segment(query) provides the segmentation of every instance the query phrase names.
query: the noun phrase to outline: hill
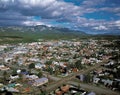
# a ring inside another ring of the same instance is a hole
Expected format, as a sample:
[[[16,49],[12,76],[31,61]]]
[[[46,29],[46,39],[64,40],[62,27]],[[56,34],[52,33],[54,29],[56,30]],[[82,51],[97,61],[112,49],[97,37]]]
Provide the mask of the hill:
[[[65,28],[49,27],[42,25],[38,25],[40,26],[26,26],[14,27],[16,26],[10,27],[0,27],[0,43],[10,43],[25,42],[37,41],[39,39],[72,39],[77,38],[75,39],[83,38],[87,36],[89,36],[89,35],[81,31],[69,30],[71,29]]]

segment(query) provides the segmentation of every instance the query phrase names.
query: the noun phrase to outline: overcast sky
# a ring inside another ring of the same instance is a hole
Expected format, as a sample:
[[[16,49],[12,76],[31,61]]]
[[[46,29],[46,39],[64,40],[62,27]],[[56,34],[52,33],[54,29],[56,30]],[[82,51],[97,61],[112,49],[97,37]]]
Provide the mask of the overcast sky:
[[[96,34],[101,33],[107,33],[109,32],[116,33],[116,34],[120,32],[120,0],[0,0],[0,26],[7,26],[24,25],[28,26],[37,25],[58,26],[56,27],[66,27],[72,29],[80,30],[84,31],[88,33],[92,33]]]

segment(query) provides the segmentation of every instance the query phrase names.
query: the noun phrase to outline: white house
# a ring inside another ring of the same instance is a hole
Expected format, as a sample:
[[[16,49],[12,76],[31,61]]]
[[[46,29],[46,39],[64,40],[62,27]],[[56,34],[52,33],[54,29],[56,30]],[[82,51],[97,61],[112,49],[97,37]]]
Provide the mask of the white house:
[[[35,63],[35,68],[38,69],[43,69],[41,68],[46,67],[44,64],[38,63],[36,65]]]
[[[10,79],[14,79],[12,80],[17,79],[20,77],[16,74],[14,75],[10,75]]]
[[[34,75],[26,75],[26,79],[27,78],[31,80],[38,79],[38,76]]]
[[[11,61],[12,60],[14,59],[11,57],[6,57],[8,58],[4,58],[4,60],[6,63]]]

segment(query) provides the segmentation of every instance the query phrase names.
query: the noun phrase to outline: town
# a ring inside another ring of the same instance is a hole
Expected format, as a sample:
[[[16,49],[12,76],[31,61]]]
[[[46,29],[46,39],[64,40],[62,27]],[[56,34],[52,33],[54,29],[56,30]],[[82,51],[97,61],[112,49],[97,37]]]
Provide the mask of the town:
[[[40,41],[36,42],[27,43],[9,44],[4,44],[0,45],[0,95],[5,95],[3,94],[7,92],[12,93],[8,95],[65,95],[119,95],[120,87],[120,60],[119,56],[120,52],[119,47],[116,47],[117,41],[118,40],[112,40],[112,41],[100,39],[99,40],[91,39],[83,39],[79,40],[75,39],[67,40],[44,40],[40,39]]]

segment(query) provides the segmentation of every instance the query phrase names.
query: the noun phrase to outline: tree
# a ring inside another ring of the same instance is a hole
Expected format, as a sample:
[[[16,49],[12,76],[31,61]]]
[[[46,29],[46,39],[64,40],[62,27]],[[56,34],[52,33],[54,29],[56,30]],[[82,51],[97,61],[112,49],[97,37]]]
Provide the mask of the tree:
[[[35,64],[33,63],[31,63],[28,68],[30,69],[30,73],[31,71],[31,70],[35,68]]]
[[[69,64],[68,64],[67,68],[70,69],[75,67],[76,66],[72,63],[71,63]]]
[[[46,65],[51,65],[52,63],[51,59],[50,61],[48,61],[47,60]]]
[[[28,70],[24,69],[21,69],[21,72],[26,72]]]
[[[32,62],[29,66],[29,69],[31,69],[35,68],[35,64],[33,63]]]
[[[83,69],[82,68],[81,60],[79,60],[75,62],[75,67],[79,69]]]
[[[23,80],[24,75],[21,73],[20,72],[18,81],[23,82],[24,78]]]
[[[73,59],[79,58],[78,57],[78,55],[76,53],[73,57]]]
[[[13,69],[12,74],[14,74],[12,75],[17,74],[17,69]]]
[[[6,71],[4,71],[3,74],[4,79],[6,80],[7,79],[7,75],[8,75]]]
[[[8,74],[5,70],[3,73],[3,78],[6,85],[7,76],[8,78]]]
[[[5,95],[14,95],[12,93],[7,91]]]
[[[46,95],[46,92],[44,91],[42,91],[40,95]]]
[[[38,71],[40,72],[36,75],[40,78],[41,78],[43,74],[42,71]]]
[[[87,74],[86,76],[85,74],[85,81],[83,82],[87,83],[90,83],[92,78],[90,75],[91,74]]]
[[[47,70],[52,76],[53,72],[53,68],[51,68],[50,65],[47,69]]]

